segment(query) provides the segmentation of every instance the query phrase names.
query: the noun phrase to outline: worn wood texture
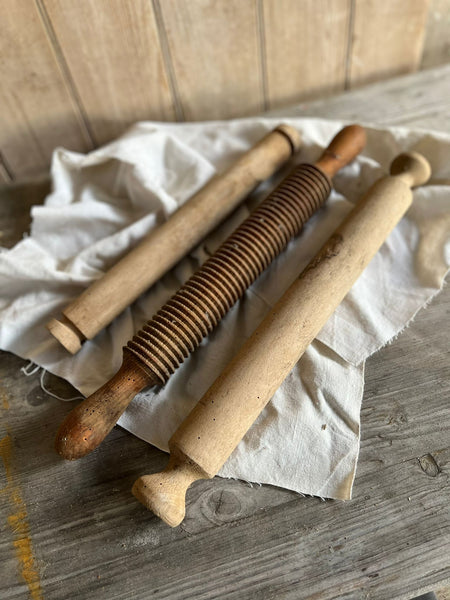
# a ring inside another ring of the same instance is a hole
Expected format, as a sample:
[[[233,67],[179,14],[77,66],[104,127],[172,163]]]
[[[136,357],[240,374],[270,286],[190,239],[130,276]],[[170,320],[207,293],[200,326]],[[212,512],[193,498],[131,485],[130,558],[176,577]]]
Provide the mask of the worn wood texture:
[[[448,100],[450,89],[450,64],[446,66],[421,72],[419,75],[413,74],[386,82],[381,82],[322,101],[300,103],[292,107],[284,109],[282,115],[288,117],[325,117],[331,119],[340,119],[348,121],[357,121],[363,117],[365,123],[371,123],[380,126],[400,126],[422,128],[448,132],[450,120],[450,104]],[[281,113],[275,110],[267,114],[274,116]]]
[[[431,0],[429,7],[424,46],[421,67],[424,68],[429,68],[445,64],[450,62],[450,0]]]
[[[421,58],[427,15],[428,0],[409,0],[405,4],[404,0],[391,0],[387,2],[379,2],[374,0],[355,1],[352,17],[352,34],[349,65],[348,70],[348,86],[353,87],[369,83],[373,81],[410,72],[418,68]]]
[[[218,479],[196,483],[188,493],[188,517],[181,528],[171,530],[142,508],[130,494],[131,485],[139,474],[161,470],[168,457],[117,427],[103,447],[82,461],[64,464],[53,451],[53,437],[58,425],[74,404],[52,399],[41,390],[37,374],[26,379],[20,371],[25,362],[7,353],[0,354],[0,436],[3,460],[9,465],[7,490],[5,469],[0,465],[0,597],[7,599],[32,597],[36,599],[95,598],[99,600],[154,598],[326,600],[407,600],[419,593],[443,586],[450,577],[448,550],[450,544],[449,419],[450,369],[447,322],[450,305],[450,291],[448,286],[396,341],[368,360],[362,415],[362,442],[353,500],[345,503],[308,498],[271,486],[251,487],[243,482]],[[437,128],[450,133],[447,101],[450,68],[435,71],[435,80],[448,85],[436,85],[432,103],[419,106],[405,97],[404,88],[412,98],[428,86],[430,72],[406,78],[408,84],[389,82],[346,95],[344,104],[341,98],[303,108],[301,113],[345,118],[350,112],[356,121],[398,116],[391,105],[403,105],[403,124],[435,123]],[[8,245],[21,238],[21,223],[13,235],[7,204],[3,201],[1,229],[9,222]],[[47,375],[46,385],[61,395],[71,396],[73,391],[59,380]],[[17,528],[17,507],[14,501],[22,498],[28,528]],[[14,211],[29,206],[29,194],[17,191]],[[29,561],[27,574],[34,596],[23,579],[24,557]]]
[[[449,0],[427,0],[377,2],[373,0],[248,0],[133,0],[5,0],[1,6],[2,91],[3,109],[0,119],[0,180],[5,182],[46,172],[52,151],[58,144],[72,150],[86,150],[113,139],[136,120],[191,120],[238,117],[291,102],[311,99],[419,68],[425,31],[424,67],[429,67],[449,60],[450,18]]]
[[[97,144],[105,143],[121,133],[131,124],[139,120],[175,120],[173,101],[163,60],[152,3],[145,0],[134,0],[128,3],[121,0],[42,0],[52,24],[57,34],[60,51],[69,68]]]
[[[0,7],[0,32],[1,75],[0,100],[2,109],[0,113],[0,146],[3,159],[3,172],[7,172],[11,178],[21,178],[35,175],[46,170],[50,162],[52,152],[57,145],[65,145],[75,150],[86,151],[94,146],[80,107],[74,95],[70,76],[55,56],[48,33],[45,29],[41,3],[24,0],[5,0]]]
[[[309,0],[299,3],[295,0],[262,0],[261,16],[263,29],[262,50],[267,81],[266,86],[267,108],[274,108],[303,99],[315,98],[343,90],[345,86],[347,57],[351,16],[351,0]]]
[[[199,0],[195,2],[186,2],[182,0],[166,0],[162,2],[155,0],[155,5],[160,12],[161,20],[161,28],[165,33],[183,119],[190,120],[225,118],[247,115],[263,109],[262,78],[259,49],[257,4],[254,0],[244,3],[239,0],[228,0],[224,2],[214,2],[210,0]]]

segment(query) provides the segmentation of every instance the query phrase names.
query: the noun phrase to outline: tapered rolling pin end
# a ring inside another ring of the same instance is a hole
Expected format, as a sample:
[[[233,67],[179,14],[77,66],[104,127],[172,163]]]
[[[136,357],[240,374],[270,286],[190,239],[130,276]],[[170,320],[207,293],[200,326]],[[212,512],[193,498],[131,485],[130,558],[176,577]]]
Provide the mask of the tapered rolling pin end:
[[[391,164],[390,171],[391,175],[396,176],[400,176],[410,187],[414,187],[422,185],[428,181],[431,175],[431,167],[427,159],[420,154],[415,152],[409,152],[398,155]]]
[[[90,452],[92,444],[91,439],[90,441],[92,431],[87,427],[80,426],[71,419],[66,419],[60,427],[57,433],[55,441],[55,448],[58,454],[63,458],[67,460],[76,460],[84,456]]]
[[[46,324],[46,327],[49,331],[62,345],[62,346],[72,354],[76,354],[81,349],[81,345],[86,339],[83,335],[64,315],[60,320],[53,318]]]
[[[316,165],[323,172],[331,178],[342,168],[356,158],[357,155],[362,151],[366,144],[367,139],[365,130],[361,125],[353,124],[345,127],[337,133],[323,153]]]
[[[154,385],[157,381],[144,371],[128,353],[124,353],[124,359],[121,367],[117,373],[97,391],[75,407],[68,415],[61,425],[56,435],[55,446],[57,453],[67,460],[75,460],[81,458],[89,453],[99,445],[113,428],[119,418],[136,394],[148,385]]]
[[[168,465],[162,472],[143,476],[136,480],[132,488],[133,495],[148,509],[172,527],[178,526],[183,520],[185,516],[185,500],[187,489],[196,480],[209,477],[198,466],[189,461],[178,460],[171,454]]]

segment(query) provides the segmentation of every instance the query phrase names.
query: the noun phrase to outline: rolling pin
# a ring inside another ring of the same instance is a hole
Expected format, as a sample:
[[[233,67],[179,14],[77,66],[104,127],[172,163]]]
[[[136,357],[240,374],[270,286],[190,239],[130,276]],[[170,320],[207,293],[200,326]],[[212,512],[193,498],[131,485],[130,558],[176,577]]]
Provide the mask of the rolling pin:
[[[138,500],[171,526],[176,526],[183,520],[185,513],[185,494],[191,483],[198,479],[211,478],[218,472],[275,392],[373,257],[412,202],[411,187],[425,183],[431,174],[430,165],[421,155],[412,153],[399,155],[391,164],[391,175],[376,182],[278,302],[169,440],[170,457],[166,469],[160,473],[140,477],[131,490]]]
[[[345,128],[336,136],[315,165],[303,164],[295,168],[204,264],[132,339],[124,349],[122,366],[113,378],[70,412],[59,429],[56,438],[56,451],[65,458],[73,460],[84,456],[100,444],[136,394],[145,387],[164,384],[189,354],[193,352],[247,289],[299,231],[307,220],[325,201],[331,190],[330,177],[357,155],[365,144],[365,132],[360,126],[353,125]]]
[[[76,299],[65,308],[60,319],[52,319],[47,325],[47,329],[72,355],[80,350],[82,342],[95,336],[147,289],[157,281],[233,211],[258,184],[273,175],[300,147],[301,140],[298,131],[288,125],[282,124],[268,134],[257,144],[243,155],[225,172],[212,178],[206,185],[172,215],[169,220],[146,236],[142,241],[103,276],[92,284]]]

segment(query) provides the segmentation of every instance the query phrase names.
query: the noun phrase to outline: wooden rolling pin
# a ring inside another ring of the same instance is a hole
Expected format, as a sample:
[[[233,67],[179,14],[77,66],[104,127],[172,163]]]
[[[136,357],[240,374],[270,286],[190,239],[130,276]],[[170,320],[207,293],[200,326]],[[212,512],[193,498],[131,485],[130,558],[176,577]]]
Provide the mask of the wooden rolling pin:
[[[298,131],[284,123],[268,134],[263,139],[240,158],[224,173],[213,178],[197,193],[174,213],[167,222],[148,234],[141,242],[102,277],[96,281],[62,311],[61,319],[53,319],[46,325],[50,332],[72,355],[80,349],[83,341],[94,337],[147,289],[157,281],[233,211],[258,184],[273,175],[300,147],[301,140]]]
[[[301,229],[308,218],[323,204],[331,190],[330,178],[340,168],[355,157],[365,144],[365,132],[361,127],[354,125],[345,128],[335,137],[316,165],[303,164],[295,168],[265,200],[235,231],[205,263],[134,337],[124,349],[122,366],[114,377],[72,411],[61,425],[56,437],[56,449],[65,459],[77,459],[87,454],[101,443],[135,395],[146,386],[163,385],[188,355],[192,353],[246,290]]]
[[[422,156],[412,153],[399,155],[391,165],[391,176],[379,180],[362,199],[272,310],[177,430],[169,441],[170,455],[168,466],[160,473],[140,477],[135,483],[132,490],[137,499],[172,527],[178,525],[184,519],[186,490],[194,480],[213,477],[217,473],[296,363],[323,326],[411,204],[412,198],[411,187],[425,183],[431,174],[429,164]]]

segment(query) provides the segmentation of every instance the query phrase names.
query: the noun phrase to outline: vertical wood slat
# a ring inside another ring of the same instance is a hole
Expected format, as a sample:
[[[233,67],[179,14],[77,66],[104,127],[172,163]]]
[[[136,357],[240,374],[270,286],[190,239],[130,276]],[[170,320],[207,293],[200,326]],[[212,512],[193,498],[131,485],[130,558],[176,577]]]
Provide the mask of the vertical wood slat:
[[[390,0],[384,3],[377,0],[355,0],[354,5],[352,42],[349,60],[349,87],[366,84],[376,80],[392,77],[410,72],[418,68],[421,58],[428,7],[428,0]]]
[[[82,100],[86,114],[98,145],[108,141],[120,134],[133,122],[144,119],[171,120],[175,118],[174,107],[161,52],[152,4],[149,0],[84,0],[43,0],[50,19],[57,34],[60,47]]]
[[[266,46],[265,50],[267,74],[267,83],[269,106],[273,108],[309,98],[327,95],[344,89],[345,84],[348,37],[351,7],[350,0],[279,0],[263,0],[263,17]]]
[[[0,53],[2,57],[2,79],[0,89],[0,147],[8,165],[8,169],[14,177],[32,177],[47,169],[50,161],[51,154],[55,146],[62,145],[74,150],[85,151],[92,147],[91,141],[80,111],[54,55],[37,4],[28,0],[3,0],[0,7]]]
[[[421,68],[430,68],[450,62],[450,0],[431,0],[429,10],[425,36],[424,49],[422,59]]]
[[[4,57],[1,88],[0,143],[7,168],[0,178],[32,176],[47,168],[52,150],[58,145],[84,151],[115,137],[134,121],[142,119],[173,120],[178,117],[188,120],[223,118],[248,115],[269,108],[338,91],[344,88],[346,54],[348,49],[347,88],[409,71],[419,66],[427,14],[428,0],[394,0],[387,2],[368,0],[180,0],[4,0],[0,8],[1,24],[0,48]],[[441,63],[449,49],[450,0],[432,0],[423,65],[430,66]]]
[[[161,1],[155,0],[160,9],[171,61],[184,118],[189,120],[228,118],[253,114],[264,109],[262,77],[258,40],[258,17],[256,0],[242,2],[242,0],[165,0]]]

